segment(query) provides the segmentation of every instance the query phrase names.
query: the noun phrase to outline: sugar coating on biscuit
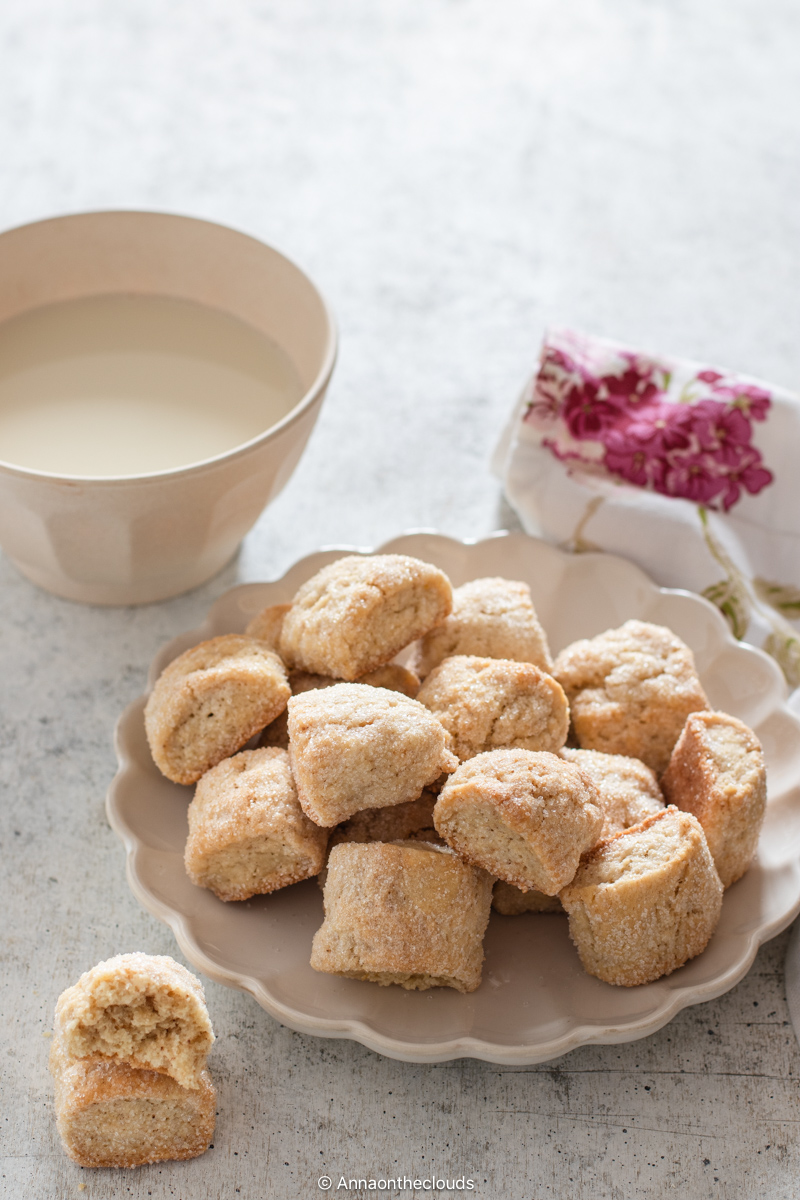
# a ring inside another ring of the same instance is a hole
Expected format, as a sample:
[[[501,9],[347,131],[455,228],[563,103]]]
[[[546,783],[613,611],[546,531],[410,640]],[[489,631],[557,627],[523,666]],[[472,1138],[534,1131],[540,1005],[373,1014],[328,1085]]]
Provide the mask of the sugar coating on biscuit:
[[[422,679],[446,658],[459,655],[506,659],[532,663],[548,672],[552,670],[552,661],[546,635],[540,623],[531,599],[530,588],[526,584],[497,577],[473,580],[453,590],[453,611],[445,621],[423,637],[416,649],[414,666]]]
[[[561,900],[570,917],[570,934],[587,972],[607,982],[622,986],[637,986],[667,975],[704,950],[719,920],[723,890],[701,826],[694,816],[671,806],[629,830],[603,841],[584,858],[572,882],[561,891]]]
[[[558,896],[548,896],[535,889],[524,892],[513,885],[501,880],[497,880],[493,890],[492,906],[499,914],[511,916],[520,915],[528,912],[541,913],[564,913],[564,909]]]
[[[345,683],[295,696],[289,701],[289,752],[300,804],[308,816],[320,826],[333,826],[365,808],[380,808],[418,798],[425,787],[458,764],[447,746],[448,735],[439,721],[421,704],[397,692],[356,683]]]
[[[445,574],[436,567],[405,555],[379,555],[371,556],[347,556],[327,566],[300,588],[283,622],[279,651],[288,666],[352,681],[390,661],[400,650],[448,617],[452,604],[452,588]]]
[[[596,751],[563,747],[559,753],[561,757],[577,766],[592,779],[598,789],[598,802],[604,813],[604,823],[599,838],[606,838],[633,826],[649,816],[659,812],[665,807],[663,796],[654,772],[638,759]]]
[[[446,849],[422,843],[372,843],[336,845],[331,852],[324,892],[325,920],[313,939],[311,965],[315,970],[386,985],[396,984],[411,991],[446,985],[462,992],[472,992],[480,985],[483,956],[482,943],[490,912],[492,880],[486,873],[469,866]]]
[[[478,754],[498,748],[519,748],[537,751],[557,752],[565,743],[569,727],[569,710],[562,687],[548,674],[532,664],[503,659],[468,656],[456,656],[446,659],[428,675],[416,698],[436,715],[452,737],[452,749],[462,762]]]
[[[201,1087],[201,1075],[214,1037],[201,984],[188,970],[167,956],[152,956],[133,952],[105,960],[81,976],[77,983],[63,992],[56,1005],[55,1029],[69,1058],[82,1059],[93,1056],[125,1063],[133,1067],[164,1072],[186,1088]]]
[[[720,712],[693,713],[687,721],[661,783],[669,802],[695,815],[703,827],[710,850],[724,887],[728,887],[744,874],[754,857],[765,812],[767,795],[766,770],[761,744],[751,729],[738,719]]]
[[[317,874],[323,865],[328,833],[310,821],[299,805],[287,751],[275,747],[241,752],[219,764],[200,779],[188,811],[189,832],[184,859],[187,872],[194,883],[211,890],[223,901],[240,901],[257,894],[269,893]]]
[[[689,713],[710,707],[696,672],[692,652],[670,629],[633,619],[618,628],[568,646],[556,659],[553,672],[563,687],[569,701],[575,735],[581,747],[640,759],[660,776],[667,767],[671,753]]]
[[[211,1142],[215,1128],[216,1094],[208,1070],[201,1071],[195,1088],[184,1088],[169,1076],[156,1071],[133,1068],[124,1063],[69,1058],[60,1038],[54,1038],[51,1049],[50,1068],[55,1083],[55,1107],[58,1129],[64,1149],[71,1159],[82,1167],[99,1168],[133,1168],[150,1163],[193,1158],[205,1152]]]
[[[362,810],[338,826],[331,833],[328,845],[329,853],[335,845],[349,842],[362,843],[373,842],[420,841],[436,845],[445,845],[433,824],[433,811],[437,798],[435,793],[425,790],[418,799],[383,808]],[[318,882],[323,888],[327,877],[327,866],[318,874]]]
[[[388,807],[362,810],[334,829],[330,840],[331,846],[343,842],[367,843],[372,841],[419,840],[436,843],[441,841],[433,823],[433,810],[438,797],[426,789],[418,799]]]
[[[241,635],[224,635],[204,642],[183,653],[166,667],[157,681],[145,707],[145,727],[153,759],[163,774],[176,783],[194,784],[206,771],[241,748],[284,709],[291,693],[285,669],[279,656],[261,641]]]
[[[278,652],[281,630],[285,616],[291,608],[291,604],[278,604],[265,607],[249,622],[245,629],[245,635],[266,643],[273,651]]]
[[[397,663],[389,663],[359,678],[357,682],[399,692],[412,698],[416,697],[420,682],[415,673]],[[333,686],[341,681],[329,676],[322,676],[301,671],[290,672],[289,681],[293,696],[303,692]],[[265,728],[260,739],[260,745],[288,747],[289,742],[288,725],[288,713],[285,709],[270,725]]]
[[[434,824],[445,841],[463,858],[524,891],[535,889],[553,897],[574,876],[582,853],[595,844],[604,820],[594,783],[575,766],[550,753],[521,750],[503,750],[484,753],[461,764],[445,785],[434,810]]]

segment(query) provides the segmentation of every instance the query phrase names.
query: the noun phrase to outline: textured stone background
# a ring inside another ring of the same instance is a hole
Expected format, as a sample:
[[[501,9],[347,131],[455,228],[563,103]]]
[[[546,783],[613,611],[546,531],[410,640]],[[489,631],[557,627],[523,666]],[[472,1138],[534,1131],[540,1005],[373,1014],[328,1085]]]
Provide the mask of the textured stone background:
[[[625,1046],[583,1048],[554,1063],[517,1071],[469,1061],[430,1067],[397,1064],[347,1042],[314,1040],[281,1028],[248,997],[209,983],[221,1108],[215,1149],[199,1161],[124,1173],[79,1171],[62,1156],[52,1120],[46,1039],[56,995],[93,962],[125,948],[174,953],[170,932],[139,909],[124,883],[122,848],[106,825],[102,799],[115,767],[111,739],[115,716],[143,687],[146,666],[161,642],[201,619],[211,600],[237,581],[273,577],[320,543],[371,545],[413,526],[473,537],[514,522],[488,469],[489,452],[533,359],[544,323],[566,322],[648,347],[722,363],[798,386],[800,207],[800,8],[788,0],[381,0],[228,0],[30,1],[0,8],[0,228],[63,212],[106,207],[161,208],[226,222],[272,242],[306,267],[327,294],[341,324],[341,357],[320,423],[294,480],[249,536],[238,561],[203,589],[173,602],[138,610],[91,610],[36,592],[0,557],[1,848],[5,921],[2,939],[2,1189],[13,1197],[301,1198],[315,1196],[317,1175],[437,1169],[474,1176],[480,1197],[632,1200],[672,1192],[688,1199],[797,1196],[800,1053],[787,1017],[781,972],[786,935],[763,948],[749,976],[725,998],[685,1012],[656,1036]]]

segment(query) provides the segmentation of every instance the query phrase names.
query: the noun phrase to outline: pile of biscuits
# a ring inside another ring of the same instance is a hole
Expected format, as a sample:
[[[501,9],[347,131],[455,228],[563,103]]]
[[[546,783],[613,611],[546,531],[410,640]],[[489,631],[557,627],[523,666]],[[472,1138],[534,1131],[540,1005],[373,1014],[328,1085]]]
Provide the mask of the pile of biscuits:
[[[763,755],[755,734],[734,717],[711,710],[688,647],[669,629],[636,620],[564,648],[554,661],[526,584],[499,578],[474,580],[455,590],[437,567],[403,555],[344,556],[302,585],[291,604],[268,607],[253,619],[244,634],[216,637],[184,653],[165,669],[149,698],[144,719],[154,761],[170,780],[195,785],[184,864],[191,879],[226,901],[243,900],[319,874],[324,884],[325,921],[313,940],[311,964],[318,971],[414,989],[445,985],[468,993],[480,985],[484,935],[492,903],[500,914],[567,911],[571,937],[587,971],[612,984],[635,986],[668,974],[704,949],[719,920],[723,890],[742,875],[753,859],[767,799]]]
[[[150,1163],[196,1157],[208,1148],[214,1131],[216,1094],[205,1062],[214,1038],[201,984],[190,972],[169,957],[134,953],[115,956],[84,973],[76,984],[62,993],[57,1003],[50,1067],[55,1083],[55,1106],[59,1133],[67,1154],[82,1167],[134,1167]]]

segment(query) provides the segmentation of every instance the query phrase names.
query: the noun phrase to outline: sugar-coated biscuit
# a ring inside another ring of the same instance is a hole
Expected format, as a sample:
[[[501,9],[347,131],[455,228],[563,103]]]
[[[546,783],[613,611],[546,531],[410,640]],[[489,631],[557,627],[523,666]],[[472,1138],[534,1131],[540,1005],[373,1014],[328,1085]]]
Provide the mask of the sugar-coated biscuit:
[[[473,580],[453,590],[453,611],[445,621],[423,637],[416,648],[414,668],[422,679],[446,658],[461,655],[506,659],[532,663],[546,671],[552,670],[552,661],[546,635],[540,623],[532,602],[529,588],[526,584],[497,577]]]
[[[579,747],[638,758],[660,776],[667,767],[671,753],[689,713],[710,707],[696,672],[692,651],[668,628],[631,619],[618,628],[568,646],[557,657],[553,672],[566,692]]]
[[[153,759],[163,774],[181,785],[195,783],[206,771],[241,748],[284,709],[291,693],[285,668],[279,656],[264,643],[242,635],[224,635],[204,642],[186,651],[168,665],[157,680],[145,708],[145,727]]]
[[[558,896],[549,896],[535,889],[524,892],[513,885],[501,880],[497,880],[494,887],[492,902],[492,907],[502,915],[514,916],[529,912],[542,913],[564,913],[564,909]]]
[[[462,762],[478,754],[498,748],[519,748],[537,751],[556,752],[565,744],[569,726],[569,710],[563,690],[553,677],[532,664],[503,659],[468,656],[455,656],[446,659],[427,676],[416,698],[434,713],[452,737],[452,749]]]
[[[362,810],[335,828],[331,833],[328,845],[329,851],[336,845],[349,842],[362,843],[372,842],[421,841],[436,845],[444,844],[433,823],[433,810],[438,796],[434,792],[425,790],[418,799],[383,808]],[[324,887],[327,876],[327,866],[317,876],[320,886]]]
[[[357,682],[400,692],[414,699],[419,689],[420,681],[414,672],[396,663],[391,662],[363,676]],[[288,677],[293,696],[311,690],[333,686],[341,681],[329,676],[323,676],[295,670]],[[260,744],[287,747],[289,742],[288,727],[288,714],[285,709],[262,733]]]
[[[224,901],[242,901],[254,895],[268,893],[318,874],[324,862],[328,833],[308,819],[299,804],[286,750],[279,748],[263,748],[239,753],[214,767],[200,779],[188,811],[189,832],[184,859],[188,875],[196,885],[208,888]]]
[[[676,745],[662,783],[667,801],[693,814],[700,821],[723,886],[728,887],[745,873],[754,856],[766,806],[766,771],[761,744],[751,729],[738,719],[720,712],[701,712],[690,715]]]
[[[604,820],[594,783],[575,766],[553,754],[523,750],[499,750],[482,754],[461,764],[445,785],[434,810],[434,824],[445,841],[464,859],[525,891],[535,889],[553,897],[574,877],[582,853],[595,844]]]
[[[452,588],[445,574],[436,567],[404,555],[347,556],[328,565],[300,588],[282,625],[279,651],[289,667],[352,681],[390,661],[400,650],[448,617],[452,604]]]
[[[58,1129],[64,1149],[71,1159],[82,1167],[99,1168],[133,1168],[150,1163],[193,1158],[208,1150],[215,1128],[216,1094],[208,1070],[201,1071],[195,1088],[184,1088],[169,1076],[156,1071],[133,1068],[123,1063],[68,1057],[60,1038],[55,1038],[51,1047],[50,1068],[55,1084],[55,1107]]]
[[[671,806],[630,829],[601,842],[584,858],[572,882],[561,891],[561,899],[570,919],[570,934],[587,972],[609,983],[624,986],[644,984],[670,973],[704,950],[720,917],[723,890],[700,823],[690,814]]]
[[[281,630],[286,613],[290,610],[292,604],[278,604],[265,607],[246,626],[245,635],[266,643],[272,649],[277,652],[279,646]]]
[[[437,800],[436,794],[425,789],[418,799],[387,807],[368,809],[356,813],[332,832],[330,840],[331,846],[345,842],[365,843],[375,841],[387,842],[399,840],[421,840],[435,844],[441,842],[433,822],[433,810]]]
[[[599,838],[607,838],[642,821],[665,808],[663,796],[654,772],[640,760],[620,755],[563,747],[559,755],[578,767],[593,780],[598,789],[599,802],[604,814],[604,823]]]
[[[415,842],[393,843],[339,844],[331,852],[324,892],[325,920],[313,939],[311,966],[318,971],[414,990],[446,985],[462,992],[472,992],[480,985],[483,956],[482,941],[489,917],[492,883],[491,876],[464,863],[447,849]]]
[[[76,984],[62,992],[56,1005],[55,1029],[68,1058],[81,1059],[92,1057],[125,1063],[132,1067],[166,1073],[185,1088],[200,1088],[207,1055],[214,1038],[201,984],[189,971],[169,957],[132,953],[105,960],[81,976]]]
[[[288,708],[289,752],[300,804],[307,815],[320,826],[334,826],[364,808],[379,808],[417,799],[425,787],[457,766],[456,758],[447,748],[448,735],[439,721],[422,704],[397,692],[356,683],[343,683],[291,697]]]

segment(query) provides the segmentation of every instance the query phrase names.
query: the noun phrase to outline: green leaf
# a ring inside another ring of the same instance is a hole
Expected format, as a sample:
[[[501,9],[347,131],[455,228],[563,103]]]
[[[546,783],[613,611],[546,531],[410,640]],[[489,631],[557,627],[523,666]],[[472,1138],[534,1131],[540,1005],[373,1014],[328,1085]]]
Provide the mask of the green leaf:
[[[800,638],[774,633],[768,637],[764,647],[769,654],[775,658],[783,671],[788,683],[794,687],[800,686]]]
[[[744,637],[750,617],[750,603],[745,589],[739,585],[735,579],[727,578],[704,589],[702,595],[718,607],[728,622],[735,637],[740,640]]]
[[[756,577],[753,581],[753,585],[759,598],[776,610],[790,617],[800,617],[800,588],[793,585],[787,585],[769,581]]]

